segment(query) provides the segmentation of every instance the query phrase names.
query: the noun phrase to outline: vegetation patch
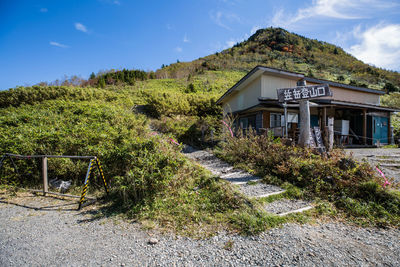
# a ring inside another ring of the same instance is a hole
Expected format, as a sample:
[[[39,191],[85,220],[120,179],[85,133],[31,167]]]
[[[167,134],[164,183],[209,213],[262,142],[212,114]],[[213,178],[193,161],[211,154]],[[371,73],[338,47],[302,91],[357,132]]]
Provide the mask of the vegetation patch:
[[[386,226],[390,225],[398,226],[400,221],[400,198],[398,193],[382,186],[384,182],[366,162],[359,163],[347,156],[340,150],[333,150],[327,156],[315,154],[312,150],[282,145],[279,140],[266,136],[247,136],[249,137],[228,138],[228,141],[221,144],[220,148],[216,150],[217,155],[227,161],[246,168],[265,178],[269,182],[273,182],[281,186],[288,182],[293,186],[290,194],[296,197],[327,200],[332,202],[347,217],[358,223],[370,225]],[[277,195],[265,201],[270,201],[284,196]]]
[[[97,88],[80,88],[65,86],[37,87],[22,87],[0,93],[1,106],[0,111],[0,153],[71,155],[95,155],[101,160],[105,176],[111,187],[111,193],[100,214],[95,215],[94,220],[106,216],[124,214],[129,218],[143,222],[144,227],[177,232],[186,235],[197,237],[209,236],[222,229],[244,233],[256,233],[270,226],[277,225],[287,219],[273,219],[255,211],[252,203],[241,195],[226,182],[218,179],[189,161],[180,154],[180,147],[170,143],[167,137],[152,134],[149,125],[150,121],[145,115],[135,112],[134,105],[151,105],[156,113],[160,107],[149,100],[156,99],[155,89],[151,86],[162,84],[162,81],[147,80],[136,82],[134,86]],[[205,95],[196,96],[180,91],[179,82],[173,81],[164,90],[169,98],[180,97],[196,108],[191,109],[194,113],[179,114],[185,110],[175,109],[176,113],[171,112],[170,116],[163,115],[160,120],[154,120],[160,129],[165,128],[164,132],[177,136],[180,141],[187,141],[191,137],[194,143],[202,140],[201,122],[209,126],[218,124],[219,115],[209,116],[201,113],[217,112]],[[0,187],[12,191],[17,187],[40,187],[42,182],[40,176],[41,164],[39,160],[15,160],[21,175],[17,175],[12,165],[7,163],[1,171]],[[69,193],[79,194],[87,168],[87,162],[68,159],[49,159],[48,166],[49,179],[55,178],[72,181],[73,186]],[[100,196],[104,193],[101,181],[91,180],[88,193]],[[166,110],[172,110],[176,107],[172,104],[163,106]],[[205,130],[207,139],[211,131]],[[219,133],[216,126],[214,134]],[[254,225],[249,226],[246,221]]]

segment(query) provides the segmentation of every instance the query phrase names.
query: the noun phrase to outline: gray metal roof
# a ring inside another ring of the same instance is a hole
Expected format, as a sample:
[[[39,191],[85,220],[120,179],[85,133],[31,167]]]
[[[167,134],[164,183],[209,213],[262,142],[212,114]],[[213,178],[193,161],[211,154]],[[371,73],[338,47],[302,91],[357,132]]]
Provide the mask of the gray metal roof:
[[[333,81],[318,79],[304,76],[304,80],[311,82],[318,83],[326,83],[330,85],[331,86],[339,87],[348,89],[360,91],[377,94],[383,95],[385,92],[380,90],[367,88],[362,87],[358,87],[346,84],[335,82],[331,82]]]

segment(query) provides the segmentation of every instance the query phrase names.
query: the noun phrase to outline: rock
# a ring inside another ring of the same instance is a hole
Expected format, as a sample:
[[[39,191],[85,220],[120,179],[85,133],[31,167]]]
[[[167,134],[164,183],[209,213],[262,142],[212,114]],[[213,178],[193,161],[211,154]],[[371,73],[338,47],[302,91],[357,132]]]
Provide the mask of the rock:
[[[71,187],[72,183],[71,181],[65,181],[55,178],[56,179],[52,179],[49,181],[49,185],[54,188],[58,189],[61,193],[64,193]]]
[[[159,241],[155,238],[150,238],[148,242],[148,244],[153,245],[157,244]]]

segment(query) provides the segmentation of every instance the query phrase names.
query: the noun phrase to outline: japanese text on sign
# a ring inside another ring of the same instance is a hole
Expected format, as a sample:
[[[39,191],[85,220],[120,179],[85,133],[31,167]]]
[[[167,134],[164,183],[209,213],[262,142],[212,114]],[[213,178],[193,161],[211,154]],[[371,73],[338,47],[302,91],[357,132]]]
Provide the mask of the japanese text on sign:
[[[298,100],[314,98],[328,96],[332,96],[330,89],[328,84],[324,84],[322,85],[304,86],[300,86],[292,88],[287,88],[279,89],[277,90],[279,102],[283,102],[296,101]]]

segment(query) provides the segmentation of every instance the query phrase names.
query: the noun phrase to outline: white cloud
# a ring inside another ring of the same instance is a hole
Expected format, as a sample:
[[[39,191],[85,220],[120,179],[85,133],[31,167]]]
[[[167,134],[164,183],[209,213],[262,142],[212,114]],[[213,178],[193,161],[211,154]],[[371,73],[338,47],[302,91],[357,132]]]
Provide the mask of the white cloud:
[[[228,30],[232,31],[232,28],[227,24],[230,24],[236,22],[241,22],[241,20],[239,16],[234,13],[227,13],[219,11],[215,12],[216,11],[210,11],[209,13],[210,19],[219,26]]]
[[[400,70],[400,24],[385,24],[381,23],[377,25],[362,31],[360,27],[356,27],[353,31],[353,36],[357,39],[359,43],[351,46],[347,51],[359,59],[367,63],[375,65],[379,67]]]
[[[250,32],[251,36],[252,35],[258,30],[262,28],[262,27],[258,25],[254,25],[256,26],[253,26]]]
[[[40,12],[44,13],[48,12],[48,9],[46,8],[42,8],[41,7]]]
[[[254,26],[250,31],[250,35],[248,34],[247,33],[242,36],[243,37],[235,38],[231,38],[228,40],[223,44],[221,42],[213,43],[210,45],[214,51],[215,50],[218,51],[227,49],[233,47],[235,44],[240,43],[246,40],[259,29],[263,28],[260,26]]]
[[[180,47],[176,47],[175,50],[175,51],[179,53],[183,51],[184,50]]]
[[[189,43],[190,41],[187,36],[186,33],[183,39],[184,44],[185,43]]]
[[[88,31],[85,25],[82,24],[78,22],[77,22],[73,25],[75,25],[75,29],[79,31],[81,31],[85,33],[89,32]]]
[[[235,40],[231,39],[228,41],[226,41],[226,45],[225,48],[229,48],[234,46],[237,42]]]
[[[224,46],[222,46],[222,49],[227,49],[233,47],[235,44],[240,43],[248,39],[250,35],[246,34],[245,35],[239,38],[231,38],[227,41],[226,41]]]
[[[50,45],[62,48],[67,48],[70,46],[67,46],[67,45],[52,41],[49,42]]]
[[[295,14],[288,14],[283,8],[277,11],[272,19],[272,24],[275,26],[288,27],[300,21],[318,17],[350,20],[351,19],[357,19],[370,17],[373,13],[379,10],[387,9],[397,7],[400,5],[390,1],[366,0],[313,0],[311,6],[298,9]]]

